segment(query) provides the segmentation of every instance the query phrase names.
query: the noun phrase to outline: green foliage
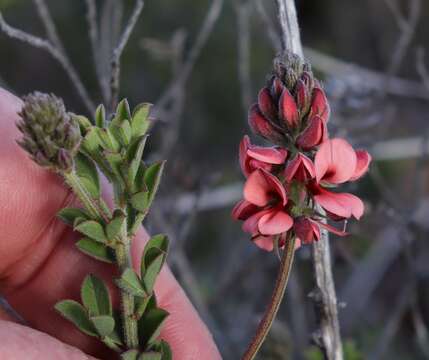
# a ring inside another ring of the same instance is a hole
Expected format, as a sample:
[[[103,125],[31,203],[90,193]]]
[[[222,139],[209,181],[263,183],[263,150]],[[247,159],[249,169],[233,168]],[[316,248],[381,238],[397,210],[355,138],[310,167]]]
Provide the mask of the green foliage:
[[[55,309],[64,317],[70,321],[79,329],[86,334],[92,336],[97,336],[96,330],[90,320],[87,312],[83,306],[77,302],[73,300],[66,300],[59,302],[55,305]]]
[[[75,159],[75,167],[76,173],[82,183],[93,198],[98,199],[101,193],[100,190],[100,183],[98,173],[94,162],[85,155],[79,152]]]
[[[88,275],[85,279],[82,285],[81,290],[81,294],[82,302],[86,309],[88,309],[90,316],[108,315],[112,315],[112,306],[109,292],[104,282],[93,275]]]
[[[89,220],[87,221],[81,222],[81,223],[76,226],[75,225],[75,230],[78,231],[84,235],[85,235],[91,239],[103,243],[107,242],[107,237],[104,230],[102,225],[98,222],[94,220]]]
[[[57,215],[62,221],[70,226],[74,227],[76,219],[89,220],[90,218],[89,214],[83,209],[75,208],[63,208]]]
[[[143,287],[139,278],[132,268],[127,268],[122,274],[120,278],[115,281],[118,287],[130,294],[136,296],[144,297],[146,293]]]
[[[87,255],[97,260],[109,263],[115,263],[115,257],[113,251],[105,245],[98,242],[94,240],[87,238],[83,238],[77,242],[76,245],[78,249]]]

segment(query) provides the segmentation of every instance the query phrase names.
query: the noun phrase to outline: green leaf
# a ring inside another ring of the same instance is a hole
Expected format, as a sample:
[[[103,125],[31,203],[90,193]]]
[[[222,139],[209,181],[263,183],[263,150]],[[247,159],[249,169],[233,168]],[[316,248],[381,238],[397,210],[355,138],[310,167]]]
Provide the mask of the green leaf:
[[[128,175],[130,184],[131,182],[137,190],[141,190],[134,183],[137,173],[142,162],[142,158],[147,138],[147,136],[143,136],[136,139],[129,148],[127,155],[127,160],[129,164]]]
[[[119,126],[125,120],[130,120],[131,118],[131,114],[129,104],[127,100],[128,99],[122,99],[118,104],[114,118],[111,122]]]
[[[92,125],[91,121],[86,117],[82,115],[80,115],[72,114],[73,119],[78,123],[81,130],[81,133],[85,134],[85,133]]]
[[[97,129],[97,133],[99,137],[101,145],[104,149],[114,152],[116,152],[120,150],[120,145],[118,141],[112,133],[111,130],[111,126],[110,124],[109,129],[103,128],[99,128]]]
[[[76,230],[87,236],[92,239],[102,243],[105,243],[107,240],[107,238],[102,225],[96,221],[94,220],[89,220],[81,223],[75,227],[75,231]]]
[[[121,354],[121,359],[124,360],[137,360],[139,355],[139,352],[136,350],[129,350],[126,352]]]
[[[139,331],[140,343],[145,345],[150,344],[157,339],[160,333],[162,326],[169,314],[168,312],[162,309],[156,308],[148,311],[142,316],[138,322],[139,327]]]
[[[119,128],[119,132],[122,144],[125,146],[128,146],[131,140],[132,134],[130,123],[128,120],[124,120],[120,127]]]
[[[152,236],[152,237],[147,243],[144,250],[145,252],[154,247],[159,249],[166,253],[168,252],[169,246],[169,242],[168,237],[164,234],[159,234]]]
[[[95,316],[90,318],[90,319],[98,333],[101,337],[105,337],[109,335],[113,332],[115,325],[115,321],[113,317],[111,316],[105,315],[101,315],[99,316]]]
[[[153,295],[149,296],[147,296],[143,298],[136,298],[136,302],[135,307],[136,308],[135,313],[138,320],[144,313],[149,306],[149,304]]]
[[[126,268],[120,278],[115,281],[118,287],[132,295],[142,297],[146,295],[146,293],[142,285],[140,280],[134,270],[130,268]]]
[[[74,226],[74,223],[77,218],[80,218],[85,220],[89,220],[90,218],[89,214],[83,209],[77,208],[63,208],[57,215],[58,219],[59,218],[65,223],[71,226]]]
[[[125,224],[126,220],[126,215],[120,209],[116,209],[113,215],[113,219],[107,224],[106,229],[107,238],[112,241],[120,232],[123,225]]]
[[[106,113],[104,105],[102,105],[102,104],[98,106],[95,113],[95,123],[97,127],[102,128],[105,126],[106,118]]]
[[[85,155],[79,152],[75,159],[76,171],[77,175],[80,179],[83,184],[92,197],[98,199],[100,196],[100,183],[98,173],[95,165],[92,160],[91,160]]]
[[[161,161],[153,164],[147,168],[144,174],[144,182],[148,189],[150,193],[149,200],[149,207],[152,202],[157,192],[165,165],[165,161]]]
[[[88,335],[93,336],[97,336],[96,331],[93,325],[89,319],[85,309],[82,305],[77,302],[73,300],[65,300],[59,302],[55,305],[55,309],[64,317],[70,321],[78,328],[83,332]]]
[[[132,132],[134,138],[140,137],[146,133],[150,125],[149,115],[150,109],[152,105],[147,103],[144,103],[137,106],[134,110],[131,122]]]
[[[145,212],[148,208],[149,207],[149,203],[150,193],[148,192],[141,192],[134,194],[131,198],[131,204],[133,208],[141,212]]]
[[[145,352],[140,355],[138,359],[139,360],[162,360],[162,353],[158,352],[151,351],[149,352]]]
[[[90,316],[108,315],[112,315],[112,306],[110,296],[108,289],[102,280],[90,274],[85,279],[82,285],[81,290],[81,296],[82,302],[85,307],[88,311]]]
[[[100,146],[100,139],[97,133],[97,129],[94,127],[90,127],[92,128],[89,128],[82,142],[82,144],[83,150],[90,154],[92,154],[96,151],[97,151]]]
[[[77,242],[76,245],[79,250],[89,256],[103,262],[110,263],[115,263],[115,258],[113,250],[102,244],[94,240],[87,238],[83,238]]]
[[[160,271],[165,260],[166,254],[159,249],[155,248],[151,248],[145,255],[143,261],[141,261],[145,263],[145,268],[142,267],[142,276],[143,282],[148,293],[152,293],[156,278]]]

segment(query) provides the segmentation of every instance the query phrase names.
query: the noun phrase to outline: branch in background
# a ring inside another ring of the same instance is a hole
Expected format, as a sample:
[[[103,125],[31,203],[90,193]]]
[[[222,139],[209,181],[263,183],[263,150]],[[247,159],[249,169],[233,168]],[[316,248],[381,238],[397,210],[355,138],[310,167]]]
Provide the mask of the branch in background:
[[[127,44],[131,34],[133,31],[141,13],[144,5],[144,0],[136,0],[135,6],[127,24],[120,38],[119,42],[117,46],[114,50],[112,55],[111,64],[110,92],[110,108],[113,109],[116,107],[118,99],[119,92],[120,78],[120,59],[125,47]]]
[[[190,75],[196,62],[212,31],[219,18],[223,6],[224,0],[213,0],[209,9],[203,21],[203,23],[193,47],[192,47],[186,60],[183,64],[175,77],[171,82],[167,89],[156,103],[156,109],[159,111],[166,107],[172,98],[176,97],[178,92],[181,92],[182,88]]]
[[[99,29],[98,22],[97,9],[95,0],[86,0],[87,13],[86,16],[89,32],[89,36],[91,44],[92,57],[97,78],[102,95],[104,104],[108,102],[109,92],[108,84],[104,75],[102,67],[100,62],[101,58],[100,54],[101,48],[100,43]]]
[[[256,9],[258,12],[261,20],[266,31],[273,48],[277,52],[281,51],[281,46],[282,46],[280,37],[264,7],[263,2],[263,0],[256,0]]]
[[[429,93],[429,72],[425,65],[425,53],[423,48],[419,47],[416,52],[417,62],[416,60],[416,65],[417,71],[422,80],[423,83],[426,88],[426,89]]]
[[[46,51],[62,66],[78,93],[82,101],[85,105],[88,111],[92,113],[95,108],[95,106],[89,95],[78,74],[68,57],[64,52],[49,40],[43,39],[13,27],[8,24],[3,17],[0,11],[0,30],[9,37],[23,42],[35,47]],[[54,26],[52,22],[45,23],[47,19],[51,19],[48,11],[48,17],[46,18],[47,7],[38,12],[43,15],[42,20],[43,21],[46,29],[50,29],[50,36],[58,39],[54,41],[59,41],[55,31],[52,34],[52,26]],[[40,1],[38,3],[44,3]]]
[[[384,0],[389,9],[392,13],[395,20],[400,30],[400,35],[394,50],[386,73],[391,76],[397,73],[403,61],[409,47],[414,36],[421,13],[421,0],[412,0],[407,2],[409,6],[409,14],[407,18],[402,14],[396,1],[390,0]]]
[[[252,4],[251,0],[244,0],[246,1],[237,0],[235,4],[236,17],[237,21],[237,45],[238,51],[237,62],[239,78],[239,82],[241,87],[241,95],[243,109],[246,115],[251,102],[251,89],[250,66],[250,22],[251,8]]]

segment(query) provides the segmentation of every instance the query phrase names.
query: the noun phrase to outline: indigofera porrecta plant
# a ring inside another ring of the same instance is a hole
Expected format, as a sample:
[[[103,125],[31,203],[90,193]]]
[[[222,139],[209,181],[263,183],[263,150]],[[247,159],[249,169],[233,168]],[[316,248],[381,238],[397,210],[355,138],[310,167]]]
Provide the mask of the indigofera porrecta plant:
[[[287,52],[276,57],[273,70],[265,87],[260,90],[257,103],[251,106],[248,118],[249,126],[255,134],[263,138],[273,146],[268,147],[252,145],[247,134],[242,140],[239,150],[239,158],[242,171],[246,179],[243,191],[244,199],[237,203],[232,212],[233,219],[243,221],[242,231],[250,234],[252,241],[259,247],[268,251],[276,250],[279,255],[283,248],[282,260],[273,296],[254,338],[243,357],[244,360],[253,359],[265,338],[273,321],[284,293],[292,263],[295,250],[304,244],[309,244],[320,240],[322,228],[340,236],[347,235],[346,231],[328,224],[326,220],[344,221],[352,217],[358,219],[363,215],[364,207],[363,202],[353,194],[334,191],[337,185],[356,180],[366,174],[372,157],[364,150],[355,151],[346,140],[338,138],[329,138],[327,125],[330,114],[330,107],[322,86],[312,73],[310,65],[294,54]]]
[[[132,240],[150,208],[158,188],[164,166],[164,161],[146,165],[142,160],[150,121],[150,104],[140,104],[132,114],[126,100],[120,101],[115,114],[107,117],[103,105],[97,108],[94,120],[67,112],[62,100],[53,95],[36,92],[24,97],[24,102],[17,125],[23,136],[18,142],[37,164],[53,171],[61,176],[80,201],[81,207],[62,209],[57,215],[83,237],[75,244],[79,250],[96,260],[116,265],[119,275],[113,280],[120,294],[121,309],[113,309],[109,289],[103,281],[90,273],[84,280],[81,289],[81,303],[74,300],[63,300],[56,304],[55,309],[84,333],[97,338],[120,355],[123,360],[170,360],[172,356],[169,344],[159,338],[161,328],[168,315],[167,311],[158,307],[154,290],[155,281],[166,259],[168,248],[168,238],[162,234],[154,236],[147,243],[142,254],[140,270],[136,272],[131,265],[130,250]],[[114,192],[113,207],[109,207],[102,198],[99,171],[112,183]]]

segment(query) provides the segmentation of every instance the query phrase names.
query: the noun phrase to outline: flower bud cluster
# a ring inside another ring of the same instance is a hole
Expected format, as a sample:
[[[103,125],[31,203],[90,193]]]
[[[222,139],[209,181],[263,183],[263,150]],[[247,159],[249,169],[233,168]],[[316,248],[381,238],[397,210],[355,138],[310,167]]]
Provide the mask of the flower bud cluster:
[[[72,115],[66,111],[63,101],[52,94],[47,94],[35,92],[24,97],[24,103],[19,115],[21,119],[18,121],[17,126],[23,135],[22,139],[18,140],[18,144],[29,153],[35,162],[44,167],[50,168],[59,171],[70,171],[73,166],[73,159],[77,153],[81,140],[81,135],[78,123]]]
[[[309,65],[293,54],[285,54],[275,59],[273,72],[267,84],[259,93],[257,103],[250,107],[248,121],[253,132],[275,145],[271,147],[254,146],[246,135],[240,145],[240,166],[246,178],[243,194],[244,198],[234,208],[232,214],[235,219],[244,221],[243,230],[251,234],[253,240],[259,247],[271,251],[275,245],[282,247],[288,239],[295,236],[297,246],[319,240],[322,227],[340,236],[346,235],[345,231],[326,224],[326,217],[334,221],[339,221],[354,217],[359,220],[365,210],[362,201],[353,194],[334,192],[332,188],[349,181],[354,181],[364,175],[368,169],[371,157],[365,150],[355,151],[349,143],[339,138],[329,139],[327,127],[330,113],[329,104],[322,86],[314,76]],[[321,215],[320,207],[327,215]]]

